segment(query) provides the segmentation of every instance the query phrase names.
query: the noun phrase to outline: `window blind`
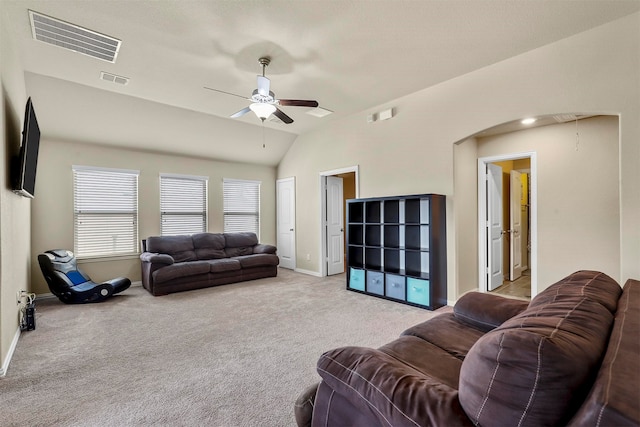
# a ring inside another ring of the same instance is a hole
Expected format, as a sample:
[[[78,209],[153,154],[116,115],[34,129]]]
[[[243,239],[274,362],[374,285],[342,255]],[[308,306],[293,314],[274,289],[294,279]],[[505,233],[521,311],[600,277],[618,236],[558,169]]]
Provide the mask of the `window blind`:
[[[162,174],[160,178],[161,229],[162,236],[200,233],[207,231],[207,187],[208,177],[182,176]]]
[[[137,244],[138,238],[138,171],[129,171],[110,169],[103,169],[74,166],[73,171],[74,199],[74,251],[78,257],[93,257],[134,254],[138,252]]]
[[[224,232],[254,232],[259,237],[259,233],[260,225],[259,221],[260,213],[260,181],[253,181],[230,179],[224,179],[223,184],[224,214]]]

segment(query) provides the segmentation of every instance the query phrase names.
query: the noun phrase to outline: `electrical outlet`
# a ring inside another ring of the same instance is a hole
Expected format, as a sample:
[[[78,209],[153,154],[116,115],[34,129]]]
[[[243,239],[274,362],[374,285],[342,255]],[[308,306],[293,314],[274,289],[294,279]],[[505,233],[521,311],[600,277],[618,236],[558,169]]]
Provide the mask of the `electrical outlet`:
[[[23,290],[19,290],[16,294],[17,301],[17,305],[19,305],[22,303],[22,299],[26,297],[27,295],[27,291]]]
[[[310,261],[310,254],[306,254],[306,260],[309,261]]]

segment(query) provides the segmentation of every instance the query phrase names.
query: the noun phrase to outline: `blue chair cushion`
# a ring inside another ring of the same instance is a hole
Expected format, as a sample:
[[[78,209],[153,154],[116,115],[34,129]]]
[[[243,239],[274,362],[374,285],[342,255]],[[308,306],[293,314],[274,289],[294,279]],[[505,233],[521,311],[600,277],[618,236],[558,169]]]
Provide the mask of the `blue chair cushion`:
[[[87,282],[87,279],[81,274],[77,271],[70,271],[66,273],[66,274],[69,279],[74,285],[78,285]]]

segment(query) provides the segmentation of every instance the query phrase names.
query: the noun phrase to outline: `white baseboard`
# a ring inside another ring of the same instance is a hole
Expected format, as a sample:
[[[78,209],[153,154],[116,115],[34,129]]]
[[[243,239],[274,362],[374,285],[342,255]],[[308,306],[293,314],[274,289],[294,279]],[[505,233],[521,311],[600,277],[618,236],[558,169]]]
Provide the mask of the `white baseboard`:
[[[10,346],[7,356],[5,360],[0,369],[0,378],[5,377],[9,367],[9,365],[17,345],[21,332],[20,328],[18,328]]]
[[[314,271],[307,270],[303,269],[295,268],[294,271],[297,272],[313,276],[318,277],[322,277],[321,273]]]
[[[36,296],[36,301],[40,299],[47,299],[56,298],[54,297],[56,296],[49,292],[50,293],[46,293],[38,294]]]

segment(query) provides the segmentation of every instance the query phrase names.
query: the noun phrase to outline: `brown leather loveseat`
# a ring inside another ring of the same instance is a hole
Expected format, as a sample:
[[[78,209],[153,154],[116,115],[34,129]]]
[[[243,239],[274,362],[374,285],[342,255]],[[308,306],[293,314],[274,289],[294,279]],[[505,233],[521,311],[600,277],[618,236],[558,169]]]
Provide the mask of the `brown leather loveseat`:
[[[295,413],[298,426],[394,426],[540,426],[544,425],[583,426],[640,426],[640,281],[628,280],[623,289],[604,273],[580,270],[542,291],[529,304],[495,295],[474,292],[462,295],[451,312],[441,314],[404,332],[398,339],[379,348],[345,347],[332,350],[322,355],[316,366],[322,382],[307,389],[296,402]]]
[[[152,295],[161,295],[243,281],[276,276],[279,262],[275,246],[259,243],[255,233],[201,233],[190,235],[168,236],[154,236],[147,238],[144,244],[144,252],[140,255],[142,272],[142,284]]]

